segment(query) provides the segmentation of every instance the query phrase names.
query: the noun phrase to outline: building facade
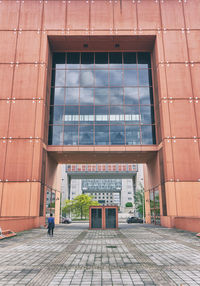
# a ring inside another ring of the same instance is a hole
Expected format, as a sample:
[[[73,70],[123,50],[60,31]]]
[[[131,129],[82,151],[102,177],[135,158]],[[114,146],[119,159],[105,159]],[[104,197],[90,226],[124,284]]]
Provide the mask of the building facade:
[[[45,224],[46,202],[47,191],[55,193],[55,210],[59,216],[60,181],[58,164],[100,164],[113,163],[146,164],[144,175],[147,222],[151,223],[160,214],[161,225],[195,231],[200,231],[200,109],[199,105],[200,75],[200,0],[176,0],[116,0],[77,0],[71,1],[55,0],[37,0],[0,1],[0,80],[1,84],[0,99],[0,225],[4,228],[10,228],[17,231]]]

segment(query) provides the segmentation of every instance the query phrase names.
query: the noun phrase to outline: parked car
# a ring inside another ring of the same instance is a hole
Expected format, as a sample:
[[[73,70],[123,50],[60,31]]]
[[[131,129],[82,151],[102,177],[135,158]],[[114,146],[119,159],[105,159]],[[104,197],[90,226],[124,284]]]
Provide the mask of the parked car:
[[[127,221],[128,225],[130,223],[143,223],[143,219],[136,217],[132,216],[128,218],[127,217]]]
[[[72,223],[72,219],[68,217],[61,217],[61,223],[69,224]]]

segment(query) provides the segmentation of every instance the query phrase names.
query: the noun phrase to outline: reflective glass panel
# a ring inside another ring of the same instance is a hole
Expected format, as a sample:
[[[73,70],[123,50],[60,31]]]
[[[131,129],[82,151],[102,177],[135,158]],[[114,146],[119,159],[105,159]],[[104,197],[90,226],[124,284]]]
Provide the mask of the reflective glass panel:
[[[68,145],[87,144],[85,145],[113,144],[126,145],[143,144],[155,144],[155,131],[154,120],[153,95],[151,73],[151,60],[150,53],[141,52],[137,53],[133,52],[91,52],[79,52],[57,53],[53,53],[53,65],[51,83],[50,114],[49,123],[49,144],[55,143]],[[94,132],[92,128],[96,128]]]
[[[67,68],[70,69],[79,69],[80,67],[80,53],[73,52],[71,53],[67,53]]]
[[[124,90],[125,104],[128,105],[139,104],[139,99],[138,88],[136,87],[128,87],[124,88]]]
[[[118,52],[112,52],[110,53],[109,54],[109,65],[111,69],[120,68],[121,70],[122,66],[122,53]]]
[[[55,75],[55,86],[64,86],[65,84],[65,70],[56,70]]]
[[[86,126],[79,126],[79,145],[92,145],[93,143],[93,125],[90,125]]]
[[[127,67],[128,69],[131,68],[137,68],[136,59],[136,53],[130,52],[124,52],[123,54],[124,66],[125,70]]]
[[[125,108],[125,120],[126,124],[139,124],[141,119],[141,116],[139,110],[139,105],[126,105]]]
[[[129,145],[139,145],[140,143],[140,126],[138,125],[132,125],[124,127],[126,128],[126,144]]]
[[[57,105],[64,105],[65,89],[63,88],[55,88],[54,93],[54,104]]]
[[[138,55],[138,68],[151,68],[151,58],[149,53],[141,52],[139,52]]]
[[[93,105],[94,103],[94,89],[92,88],[80,88],[80,105]]]
[[[110,109],[110,124],[120,124],[124,123],[124,110],[123,105],[119,106],[111,106]]]
[[[93,68],[94,64],[94,53],[87,52],[83,52],[82,54],[81,52],[81,69],[89,69]]]
[[[143,125],[142,127],[141,125],[142,140],[142,144],[146,145],[155,144],[155,138],[153,137],[154,129],[153,131],[154,127],[153,125]]]
[[[110,88],[110,104],[112,105],[123,104],[123,88]]]
[[[65,106],[65,113],[64,120],[64,124],[78,124],[79,120],[79,106]]]
[[[79,103],[79,88],[66,88],[66,92],[65,103],[67,105],[78,105]]]
[[[124,127],[124,125],[110,125],[110,144],[113,145],[120,145],[125,144]]]
[[[136,86],[138,85],[137,74],[137,70],[124,70],[124,86]]]
[[[110,70],[110,75],[109,73],[110,79],[110,86],[116,87],[118,86],[122,86],[123,84],[123,71],[119,70]]]
[[[53,119],[53,124],[62,124],[63,120],[64,108],[63,106],[54,106]]]
[[[149,70],[147,69],[143,69],[145,70],[138,70],[139,84],[139,86],[149,86]]]
[[[95,105],[109,104],[109,89],[107,88],[95,88]]]
[[[108,70],[96,70],[95,73],[95,86],[98,87],[107,87],[108,85]]]
[[[80,70],[67,70],[66,75],[66,86],[69,87],[78,87],[80,84]]]
[[[80,106],[80,124],[92,124],[94,121],[94,107],[92,106]]]
[[[64,128],[64,145],[78,145],[78,125],[74,126],[76,125],[65,125]]]
[[[107,125],[98,125],[100,126],[95,126],[95,144],[98,145],[108,145],[109,143],[109,126]]]
[[[108,62],[108,53],[106,52],[98,52],[100,53],[95,53],[95,69],[98,69],[107,68]]]
[[[144,124],[153,124],[154,122],[154,117],[152,113],[152,106],[150,105],[141,105],[140,108],[141,118],[141,122]]]
[[[107,124],[109,121],[109,107],[107,106],[96,106],[95,109],[95,123],[96,125],[103,124]]]
[[[91,70],[82,70],[80,76],[80,86],[85,87],[90,87],[94,86],[94,72]]]
[[[140,87],[139,90],[140,104],[153,104],[153,97],[152,88],[148,87]]]
[[[63,126],[55,125],[52,128],[52,145],[63,145]]]

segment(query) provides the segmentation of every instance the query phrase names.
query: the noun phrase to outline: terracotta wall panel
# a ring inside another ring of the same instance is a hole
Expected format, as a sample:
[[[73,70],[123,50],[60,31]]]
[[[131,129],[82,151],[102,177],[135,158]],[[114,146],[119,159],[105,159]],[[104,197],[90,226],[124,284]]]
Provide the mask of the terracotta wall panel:
[[[124,29],[128,30],[137,28],[136,6],[136,5],[134,2],[125,0],[127,1],[124,1],[120,2],[116,1],[114,3],[114,29]]]
[[[200,182],[178,182],[180,183],[175,183],[176,188],[177,206],[178,216],[185,216],[200,217],[200,207],[199,209],[200,202],[200,194],[199,189],[200,191]]]
[[[39,68],[39,74],[37,88],[38,88],[37,91],[37,98],[40,99],[46,99],[47,92],[47,88],[49,88],[50,83],[47,83],[47,70],[45,65],[40,65]]]
[[[17,52],[17,56],[16,58],[17,62],[22,63],[34,63],[39,61],[40,40],[40,35],[38,32],[34,31],[22,31],[22,32],[18,34]]]
[[[171,62],[183,62],[188,61],[188,58],[186,44],[186,39],[185,34],[180,31],[168,31],[165,33],[163,33],[164,44],[165,56],[165,60]]]
[[[168,181],[174,180],[174,172],[173,161],[172,144],[172,140],[170,139],[167,139],[163,140],[163,160],[164,166],[165,180]]]
[[[30,194],[30,183],[26,183],[22,182],[21,183],[17,182],[11,182],[7,183],[4,183],[3,195],[1,216],[28,216],[29,214]]]
[[[37,100],[36,108],[35,127],[35,134],[34,136],[39,138],[43,138],[44,127],[44,123],[45,109],[44,100]]]
[[[41,43],[40,58],[40,62],[44,62],[47,66],[48,62],[48,57],[49,49],[48,38],[47,40],[48,33],[42,33],[41,38]],[[50,32],[49,33],[50,35]]]
[[[13,93],[12,97],[16,99],[31,99],[36,98],[37,92],[37,84],[39,68],[38,65],[30,64],[20,64],[15,68],[14,77]]]
[[[200,64],[196,64],[192,66],[191,67],[192,83],[193,87],[193,91],[194,97],[196,97],[200,98],[200,92],[199,94],[200,86]]]
[[[177,139],[172,141],[174,164],[175,180],[186,181],[197,181],[199,178],[200,161],[199,154],[199,149],[197,140],[191,139]]]
[[[139,28],[146,29],[156,29],[161,27],[160,19],[159,2],[156,2],[152,0],[141,0],[143,1],[138,1],[137,5],[138,17],[138,24]]]
[[[31,186],[30,203],[30,210],[29,215],[32,216],[39,216],[39,212],[40,198],[40,192],[41,184],[39,183],[33,183],[32,181]]]
[[[169,182],[165,183],[166,202],[167,208],[167,215],[170,216],[176,216],[177,214],[177,206],[176,208],[177,201],[176,196],[175,183],[173,182]]]
[[[157,71],[157,77],[158,91],[158,95],[159,99],[167,98],[168,97],[167,82],[166,77],[166,73],[165,69],[166,70],[165,66],[161,64],[161,65],[158,66]]]
[[[89,1],[71,1],[67,3],[67,28],[71,29],[80,30],[85,29],[89,29]]]
[[[21,2],[21,8],[20,15],[19,28],[25,30],[36,30],[41,29],[42,15],[43,6],[43,2],[42,1],[32,0],[31,1],[27,1]]]
[[[9,137],[16,138],[27,138],[34,137],[35,118],[36,106],[36,102],[31,100],[17,100],[12,102],[11,109],[10,121],[9,130]]]
[[[177,98],[188,98],[193,96],[192,91],[191,79],[190,72],[190,68],[184,64],[170,64],[166,69],[167,80],[168,90],[168,97]]]
[[[1,149],[0,158],[0,180],[3,180],[4,173],[5,163],[6,154],[7,140],[0,140],[0,151]]]
[[[0,138],[5,137],[7,137],[8,129],[9,118],[10,110],[10,105],[9,101],[4,100],[0,100]]]
[[[194,0],[185,2],[183,2],[184,8],[185,19],[186,23],[186,27],[192,29],[199,29],[200,27],[200,16],[199,18],[200,12],[200,4],[199,0]]]
[[[183,14],[182,3],[177,1],[171,0],[167,0],[169,1],[165,1],[161,2],[160,7],[161,5],[161,12],[162,22],[163,28],[172,29],[179,29],[184,28],[184,19]]]
[[[3,187],[3,183],[0,183],[0,216],[1,214],[1,203],[2,197]]]
[[[200,138],[200,100],[195,100],[194,104],[195,108],[195,114],[196,118],[197,126],[198,137]]]
[[[0,99],[4,99],[11,98],[12,87],[13,71],[13,66],[12,66],[9,64],[0,64],[0,80],[1,84]]]
[[[113,4],[112,2],[101,0],[103,1],[94,1],[93,5],[92,3],[91,6],[91,28],[93,29],[102,30],[106,29],[107,30],[113,29]]]
[[[162,129],[162,137],[166,138],[171,136],[170,120],[169,107],[169,102],[166,100],[162,100],[159,106],[160,108],[160,117]]]
[[[42,142],[43,141],[35,139],[37,140],[34,140],[34,145],[33,156],[33,160],[32,177],[32,181],[40,181],[41,179],[41,169],[42,161],[41,163],[42,157]]]
[[[66,9],[66,5],[63,0],[62,2],[61,0],[57,1],[53,0],[54,1],[45,1],[44,4],[44,11],[43,28],[47,30],[65,29],[65,23]]]
[[[183,138],[188,138],[188,137],[192,138],[197,135],[196,125],[195,121],[194,106],[192,101],[190,100],[173,100],[172,103],[169,103],[170,120],[171,124],[171,130],[172,136]]]
[[[161,32],[159,33],[157,33],[155,41],[154,50],[155,60],[157,66],[159,63],[164,61],[164,51],[163,38]]]
[[[187,33],[188,44],[189,50],[189,55],[190,61],[199,62],[200,62],[200,52],[199,54],[200,48],[200,31],[190,31],[190,33]]]
[[[15,56],[16,38],[16,32],[12,31],[0,31],[0,41],[1,45],[0,54],[0,63],[9,63],[14,62]]]
[[[20,3],[16,1],[12,1],[6,0],[8,1],[2,1],[0,4],[0,30],[12,30],[17,29],[18,25],[19,10],[20,4]]]
[[[4,179],[10,181],[25,181],[30,180],[31,176],[32,166],[33,144],[34,143],[29,141],[31,140],[11,140],[11,142],[8,142],[7,153],[6,157],[5,174]]]

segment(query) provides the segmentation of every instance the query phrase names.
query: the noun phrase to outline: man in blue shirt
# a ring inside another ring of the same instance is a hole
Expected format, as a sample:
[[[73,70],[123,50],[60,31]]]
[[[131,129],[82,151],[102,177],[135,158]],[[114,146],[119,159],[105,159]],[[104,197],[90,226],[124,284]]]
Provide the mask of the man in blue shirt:
[[[49,237],[51,235],[53,238],[53,232],[55,225],[54,218],[51,212],[49,219],[48,217],[48,231]]]

